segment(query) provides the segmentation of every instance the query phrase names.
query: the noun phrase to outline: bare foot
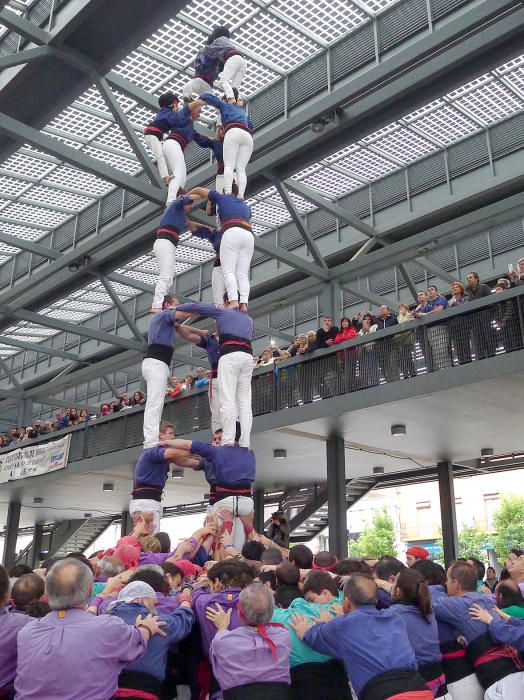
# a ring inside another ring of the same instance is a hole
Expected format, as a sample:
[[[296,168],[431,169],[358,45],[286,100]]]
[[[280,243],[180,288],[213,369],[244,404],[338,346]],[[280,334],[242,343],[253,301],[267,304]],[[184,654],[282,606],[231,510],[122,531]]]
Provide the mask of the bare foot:
[[[228,308],[233,309],[239,309],[239,303],[236,301],[230,301],[228,307]]]
[[[163,178],[163,180],[165,184],[169,184],[169,183],[173,178],[174,180],[174,176],[170,175],[172,176],[167,176]]]
[[[248,308],[247,303],[241,303],[239,307],[241,312],[247,313]]]

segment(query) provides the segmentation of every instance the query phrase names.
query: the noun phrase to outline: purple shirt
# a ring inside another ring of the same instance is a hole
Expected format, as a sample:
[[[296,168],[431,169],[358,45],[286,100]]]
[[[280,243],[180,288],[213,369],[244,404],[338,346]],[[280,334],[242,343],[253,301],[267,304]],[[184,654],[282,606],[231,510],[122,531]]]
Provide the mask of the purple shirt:
[[[177,596],[173,596],[157,592],[157,601],[156,608],[159,614],[169,615],[180,607],[180,602]],[[97,615],[103,615],[111,604],[115,602],[117,598],[117,593],[112,597],[102,598],[98,596],[92,599],[90,604],[97,605]]]
[[[524,621],[516,618],[512,618],[506,623],[495,613],[492,621],[489,626],[489,632],[492,639],[496,644],[504,644],[512,646],[522,653],[524,650]]]
[[[274,660],[270,647],[254,627],[243,626],[233,630],[219,630],[212,641],[210,651],[210,659],[215,677],[222,690],[251,683],[283,683],[290,684],[290,666],[289,657],[291,650],[291,637],[289,631],[281,627],[267,627],[268,636],[273,640],[276,647],[277,661]]]
[[[16,642],[19,631],[32,619],[22,614],[11,612],[5,607],[0,608],[0,689],[12,684],[15,678],[17,661],[17,647]]]
[[[106,616],[98,617],[78,608],[65,611],[64,617],[59,617],[59,613],[54,611],[40,619],[36,619],[22,629],[18,636],[18,660],[15,687],[17,700],[110,700],[117,688],[118,675],[123,668],[143,655],[147,647],[141,632],[116,617]]]
[[[211,643],[218,630],[213,623],[205,618],[206,608],[210,606],[215,607],[214,603],[219,603],[225,611],[233,608],[230,625],[231,630],[235,629],[241,626],[241,621],[238,612],[238,600],[241,588],[228,588],[216,593],[211,593],[205,589],[199,589],[193,592],[192,598],[193,602],[193,610],[201,631],[202,649],[207,658],[209,655]]]

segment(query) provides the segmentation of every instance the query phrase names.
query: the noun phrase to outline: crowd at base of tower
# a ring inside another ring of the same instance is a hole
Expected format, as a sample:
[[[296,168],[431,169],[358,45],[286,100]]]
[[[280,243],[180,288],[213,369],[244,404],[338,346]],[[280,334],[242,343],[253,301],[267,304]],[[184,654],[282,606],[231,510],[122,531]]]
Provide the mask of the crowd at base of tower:
[[[111,548],[86,557],[79,553],[45,560],[37,570],[19,564],[8,572],[0,566],[0,698],[8,700],[107,700],[130,697],[136,700],[209,699],[318,700],[483,700],[521,700],[524,696],[524,551],[516,548],[509,555],[499,580],[476,559],[458,560],[445,569],[428,559],[428,552],[418,545],[408,550],[405,564],[392,556],[341,559],[326,551],[315,554],[304,544],[287,549],[253,530],[251,518],[243,519],[247,537],[241,551],[233,544],[233,513],[223,505],[218,514],[209,512],[202,527],[172,550],[168,534],[147,535],[148,524],[140,519],[129,536],[123,537]]]

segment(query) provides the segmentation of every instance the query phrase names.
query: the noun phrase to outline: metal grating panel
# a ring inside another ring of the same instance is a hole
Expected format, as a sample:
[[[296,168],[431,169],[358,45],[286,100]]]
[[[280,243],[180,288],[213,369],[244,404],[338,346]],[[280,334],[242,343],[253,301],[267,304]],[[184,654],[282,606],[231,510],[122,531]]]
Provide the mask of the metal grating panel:
[[[408,167],[410,195],[414,195],[446,182],[447,178],[446,175],[445,156],[443,152],[439,152]]]
[[[451,146],[448,151],[448,158],[450,177],[456,177],[472,170],[482,165],[489,163],[489,157],[486,139],[486,135],[484,132]]]
[[[336,81],[351,72],[371,62],[375,61],[375,51],[373,25],[368,23],[334,45],[331,50],[331,55],[332,79]]]
[[[304,70],[294,72],[289,75],[288,84],[288,98],[290,107],[295,107],[304,101],[312,98],[312,97],[328,87],[328,72],[327,55],[323,53],[315,58],[307,64],[308,70],[306,75],[304,75]]]
[[[381,54],[399,44],[406,39],[416,33],[428,27],[427,6],[425,0],[411,0],[406,3],[398,3],[378,17],[379,50]]]
[[[407,195],[406,184],[404,172],[397,172],[373,184],[372,188],[373,206],[374,210],[380,210],[406,199]]]
[[[458,261],[460,267],[471,264],[471,263],[489,258],[490,251],[488,237],[487,233],[483,232],[483,233],[463,241],[459,241],[456,245]]]
[[[491,250],[494,255],[521,247],[523,243],[523,235],[524,235],[522,218],[518,220],[493,229],[489,233],[491,245]]]

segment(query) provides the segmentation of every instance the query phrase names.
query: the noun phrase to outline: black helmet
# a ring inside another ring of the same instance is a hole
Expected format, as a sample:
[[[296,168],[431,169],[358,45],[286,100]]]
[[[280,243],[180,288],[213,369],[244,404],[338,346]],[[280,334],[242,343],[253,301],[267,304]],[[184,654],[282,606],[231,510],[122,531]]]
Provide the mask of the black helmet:
[[[178,102],[178,97],[173,91],[168,91],[160,96],[158,99],[158,103],[161,108],[172,107],[174,102]]]

